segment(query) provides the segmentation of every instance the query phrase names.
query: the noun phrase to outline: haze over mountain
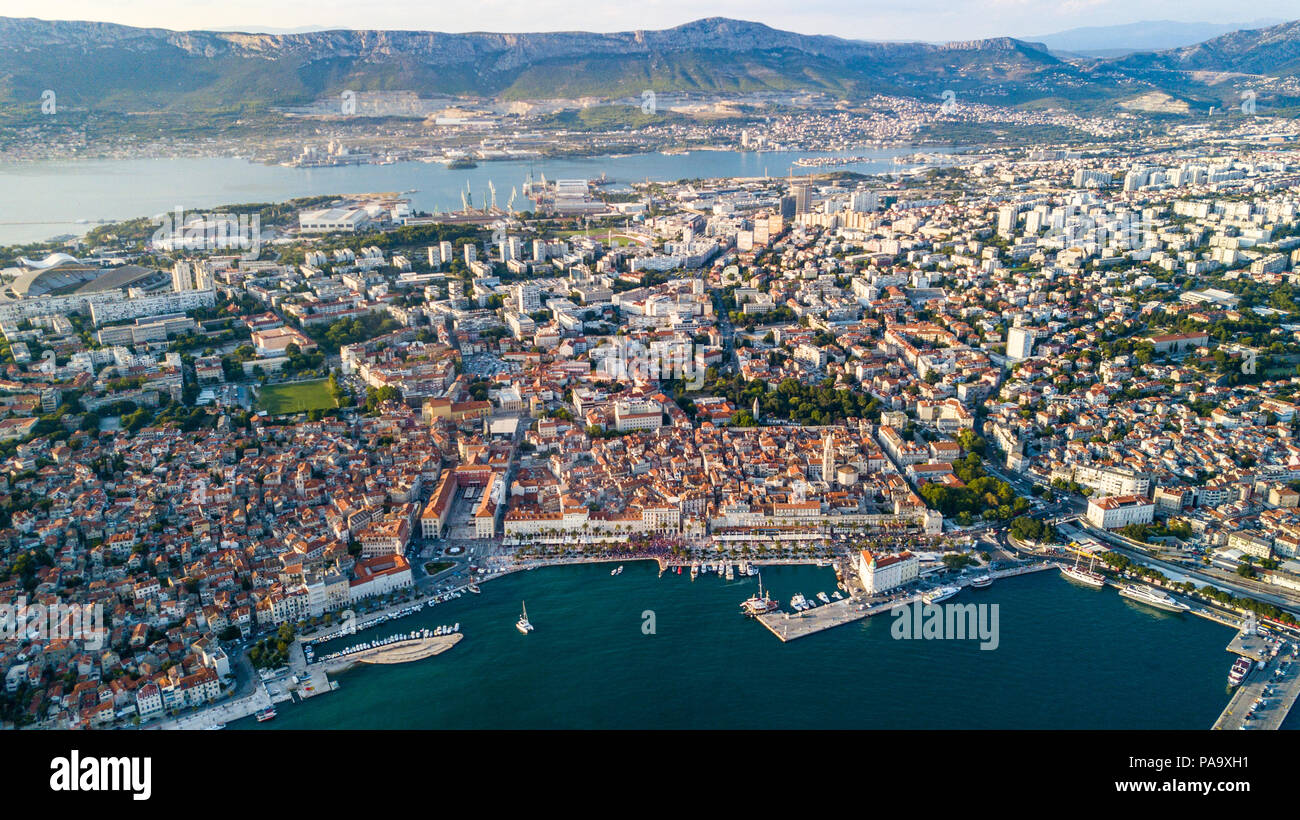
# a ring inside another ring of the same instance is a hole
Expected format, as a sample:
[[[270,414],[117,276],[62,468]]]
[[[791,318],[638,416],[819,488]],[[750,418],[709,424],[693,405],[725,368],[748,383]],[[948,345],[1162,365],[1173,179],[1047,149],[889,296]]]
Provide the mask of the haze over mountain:
[[[1062,59],[1041,44],[1008,37],[953,43],[871,42],[780,31],[761,24],[723,18],[704,19],[666,30],[606,33],[564,32],[517,34],[329,30],[287,34],[262,34],[146,29],[103,23],[0,18],[0,96],[35,101],[43,89],[56,89],[62,105],[103,110],[232,110],[298,104],[348,90],[404,89],[424,94],[463,94],[517,99],[638,96],[642,91],[723,92],[818,90],[851,100],[882,92],[933,99],[950,87],[965,98],[1007,103],[1099,105],[1116,96],[1167,87],[1183,94],[1220,94],[1190,71],[1246,71],[1263,75],[1293,74],[1300,63],[1300,21],[1257,30],[1233,32],[1193,46],[1111,60]]]
[[[1286,22],[1278,18],[1263,18],[1245,23],[1224,23],[1164,21],[1143,21],[1119,25],[1078,27],[1050,34],[1032,36],[1025,39],[1042,43],[1054,51],[1087,56],[1104,57],[1120,56],[1139,51],[1159,51],[1193,45],[1233,31],[1264,28]]]

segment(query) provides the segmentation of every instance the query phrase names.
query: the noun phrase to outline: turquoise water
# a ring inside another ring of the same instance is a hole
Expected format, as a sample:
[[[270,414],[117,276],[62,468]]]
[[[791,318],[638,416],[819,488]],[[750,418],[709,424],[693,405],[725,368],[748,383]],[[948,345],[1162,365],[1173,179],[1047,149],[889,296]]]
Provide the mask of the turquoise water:
[[[0,198],[0,245],[37,241],[61,234],[82,234],[93,225],[77,224],[76,220],[122,219],[152,216],[179,207],[192,211],[227,204],[277,202],[300,196],[416,190],[410,197],[416,210],[435,212],[461,208],[460,194],[469,184],[476,208],[488,202],[488,181],[495,183],[498,204],[504,208],[514,187],[521,190],[516,209],[531,207],[522,197],[522,186],[531,171],[534,179],[597,178],[603,173],[614,182],[671,181],[689,178],[808,174],[838,170],[877,173],[902,169],[892,163],[892,157],[914,153],[913,147],[832,152],[783,152],[695,151],[680,155],[648,154],[556,160],[483,162],[473,169],[451,170],[437,163],[406,162],[397,164],[315,168],[293,168],[226,158],[117,160],[96,160],[0,164],[0,183],[7,195]],[[821,169],[792,167],[795,159],[812,156],[859,156],[872,158],[870,162]]]
[[[658,576],[654,563],[638,562],[611,578],[608,566],[556,567],[521,573],[484,583],[482,595],[464,597],[362,635],[366,638],[458,621],[466,638],[444,655],[400,666],[362,666],[336,676],[340,689],[299,704],[282,704],[274,721],[258,724],[250,718],[231,725],[238,729],[584,728],[1209,728],[1227,702],[1230,629],[1199,618],[1150,610],[1106,592],[1076,587],[1052,571],[999,581],[989,590],[964,590],[953,602],[999,603],[1000,647],[981,652],[976,641],[893,640],[890,615],[883,615],[783,644],[761,625],[738,614],[738,604],[757,588],[754,578],[726,582],[711,574],[690,582],[688,574]],[[784,603],[796,592],[835,591],[832,571],[810,567],[772,567],[763,580]],[[514,629],[522,599],[537,630],[525,637]],[[645,610],[655,612],[655,634],[642,633]],[[355,637],[322,648],[323,653],[360,639]]]

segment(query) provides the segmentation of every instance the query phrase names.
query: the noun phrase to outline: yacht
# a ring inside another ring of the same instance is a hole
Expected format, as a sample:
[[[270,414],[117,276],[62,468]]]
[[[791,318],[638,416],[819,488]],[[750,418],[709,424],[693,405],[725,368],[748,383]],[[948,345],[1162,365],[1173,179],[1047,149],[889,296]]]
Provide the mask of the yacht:
[[[471,583],[467,587],[468,591],[474,594],[480,594],[482,589],[476,584]]]
[[[694,580],[699,574],[700,570],[700,566],[698,562],[696,562],[691,564],[691,579]]]
[[[259,722],[264,722],[272,719],[277,716],[277,711],[271,706],[256,713],[256,720]]]
[[[735,576],[734,566],[730,563],[726,563],[725,578],[727,581],[734,580]]]
[[[615,569],[611,570],[610,575],[615,576],[621,574],[623,570],[623,566],[621,565]]]
[[[1119,595],[1146,605],[1172,612],[1185,612],[1190,610],[1189,606],[1173,598],[1168,594],[1150,587],[1128,584],[1119,591]]]
[[[993,583],[993,579],[991,575],[985,574],[972,579],[970,586],[975,589],[982,589],[990,587]]]
[[[1105,577],[1099,573],[1095,572],[1092,568],[1095,563],[1095,554],[1092,558],[1088,569],[1081,569],[1078,564],[1081,553],[1076,552],[1076,560],[1073,567],[1061,567],[1062,574],[1069,579],[1096,588],[1103,588],[1105,584]]]
[[[515,625],[521,633],[526,634],[533,631],[534,627],[529,620],[526,611],[526,605],[523,604],[521,616]]]
[[[805,596],[801,593],[796,593],[791,600],[791,607],[797,611],[801,611],[808,605]]]
[[[1238,657],[1231,668],[1228,678],[1229,685],[1235,687],[1242,683],[1251,669],[1252,664],[1249,658],[1242,657]]]
[[[959,588],[950,586],[944,586],[931,589],[923,595],[923,601],[928,604],[936,604],[951,598],[959,592]]]
[[[824,591],[817,593],[817,598],[824,603],[829,603],[830,600],[827,594]]]
[[[779,608],[779,603],[764,592],[760,575],[758,592],[742,603],[742,611],[746,614],[753,617],[775,611]]]

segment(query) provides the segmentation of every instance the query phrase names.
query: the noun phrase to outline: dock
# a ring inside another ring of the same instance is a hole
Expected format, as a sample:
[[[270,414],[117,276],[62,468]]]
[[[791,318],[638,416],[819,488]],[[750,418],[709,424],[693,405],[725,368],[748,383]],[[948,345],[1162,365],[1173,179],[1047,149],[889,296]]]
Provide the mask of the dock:
[[[331,673],[341,671],[359,663],[372,664],[398,664],[422,660],[442,653],[452,648],[464,637],[460,632],[447,635],[434,636],[405,641],[356,652],[344,657],[312,665]]]
[[[1257,662],[1212,727],[1217,730],[1278,730],[1300,695],[1300,661],[1293,652],[1279,651],[1274,659],[1269,657],[1263,637],[1238,633],[1228,647],[1228,651],[1257,661],[1265,660],[1265,667],[1259,670]],[[1283,634],[1284,642],[1290,644],[1290,636]],[[1258,700],[1260,704],[1251,712],[1251,708]]]
[[[919,591],[906,598],[887,601],[872,605],[857,596],[818,606],[795,614],[779,611],[757,616],[757,620],[783,642],[787,642],[904,606],[920,602],[924,592]],[[997,580],[1052,569],[1056,566],[1050,563],[1040,563],[987,573]],[[944,585],[962,588],[968,587],[972,578],[966,577],[953,580],[945,580]]]

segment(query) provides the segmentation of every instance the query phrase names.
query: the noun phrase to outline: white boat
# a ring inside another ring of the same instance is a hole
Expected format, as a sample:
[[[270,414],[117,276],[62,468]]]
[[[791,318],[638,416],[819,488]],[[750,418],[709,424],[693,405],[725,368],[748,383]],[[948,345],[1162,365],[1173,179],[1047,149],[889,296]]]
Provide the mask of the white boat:
[[[832,597],[837,600],[843,599],[843,596],[841,592],[837,590],[836,592],[832,593]]]
[[[466,587],[470,592],[474,594],[480,594],[481,590],[479,586],[471,583]]]
[[[821,600],[824,603],[829,603],[830,599],[828,595],[823,591],[818,593],[817,594],[817,598]]]
[[[1074,567],[1061,567],[1061,571],[1064,576],[1079,583],[1096,588],[1103,588],[1105,584],[1105,577],[1091,569],[1095,561],[1095,555],[1093,556],[1088,569],[1083,569],[1078,566],[1079,559],[1081,554],[1076,551],[1076,561]]]
[[[797,611],[802,611],[807,605],[805,596],[801,593],[796,593],[791,600],[791,607]]]
[[[1146,605],[1172,612],[1185,612],[1190,610],[1190,606],[1175,599],[1168,594],[1150,587],[1129,584],[1118,591],[1121,596]]]
[[[1252,665],[1250,659],[1242,657],[1238,657],[1230,671],[1228,681],[1230,686],[1236,686],[1243,682],[1246,676],[1250,672]]]
[[[742,603],[742,611],[746,614],[754,617],[779,609],[779,603],[764,592],[760,575],[758,592]]]
[[[971,583],[971,587],[975,589],[982,589],[991,586],[993,582],[992,576],[985,574],[972,579]]]
[[[521,633],[526,634],[534,630],[534,627],[529,620],[526,611],[526,605],[523,604],[521,618],[517,621],[516,626]]]
[[[944,586],[931,589],[923,595],[923,601],[928,604],[936,604],[949,599],[955,595],[960,591],[958,587],[948,586]]]
[[[734,567],[731,563],[726,564],[725,577],[726,580],[734,580],[735,576]]]

